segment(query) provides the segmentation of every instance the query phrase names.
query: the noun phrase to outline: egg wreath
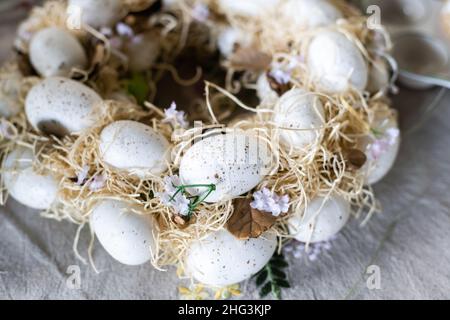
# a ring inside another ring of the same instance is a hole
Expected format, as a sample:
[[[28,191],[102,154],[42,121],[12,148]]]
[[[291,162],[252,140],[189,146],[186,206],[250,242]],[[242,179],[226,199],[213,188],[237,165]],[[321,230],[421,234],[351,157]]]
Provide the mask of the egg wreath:
[[[389,55],[390,40],[383,28],[370,29],[360,12],[344,1],[309,0],[227,1],[218,0],[164,1],[46,1],[42,7],[36,7],[19,28],[16,44],[17,58],[4,66],[0,72],[2,187],[2,203],[9,196],[27,206],[41,210],[44,217],[69,220],[79,225],[74,244],[76,256],[85,261],[76,246],[82,228],[87,224],[108,253],[122,264],[139,265],[149,261],[159,270],[175,265],[179,276],[191,280],[191,287],[179,289],[185,297],[205,297],[203,286],[216,290],[217,298],[239,293],[237,284],[255,275],[263,296],[271,293],[280,298],[281,288],[288,287],[282,248],[295,241],[306,244],[305,249],[331,239],[340,232],[350,218],[365,215],[364,224],[380,207],[370,186],[383,178],[394,163],[401,142],[396,113],[391,107],[387,95],[395,77],[395,63]],[[159,83],[169,73],[177,84],[187,86],[204,82],[205,98],[195,100],[181,112],[175,103],[163,110],[155,105]],[[179,76],[176,61],[187,48],[214,56],[219,52],[223,75],[218,78],[205,70],[186,81]],[[73,11],[82,13],[80,28],[69,27]],[[87,255],[94,269],[91,244]]]

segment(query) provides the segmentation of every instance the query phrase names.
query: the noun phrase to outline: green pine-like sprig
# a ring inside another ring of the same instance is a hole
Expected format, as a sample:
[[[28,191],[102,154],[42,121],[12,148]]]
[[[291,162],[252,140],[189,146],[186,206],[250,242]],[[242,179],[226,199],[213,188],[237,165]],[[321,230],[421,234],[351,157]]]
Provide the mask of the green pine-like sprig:
[[[281,292],[283,288],[291,288],[287,278],[287,273],[283,270],[289,266],[284,256],[276,253],[262,270],[255,275],[256,284],[260,289],[260,297],[262,298],[266,297],[270,292],[274,298],[279,299],[282,297]]]

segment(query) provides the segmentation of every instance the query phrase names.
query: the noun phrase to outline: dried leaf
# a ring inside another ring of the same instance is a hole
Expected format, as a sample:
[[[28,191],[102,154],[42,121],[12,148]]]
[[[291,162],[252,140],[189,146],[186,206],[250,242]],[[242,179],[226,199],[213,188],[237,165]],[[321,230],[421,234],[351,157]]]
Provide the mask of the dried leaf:
[[[227,230],[239,239],[244,240],[251,238],[257,238],[274,225],[277,219],[277,218],[270,213],[251,208],[250,204],[252,200],[248,199],[236,199],[234,202],[234,212],[233,214],[227,223]]]
[[[248,47],[244,48],[238,47],[235,52],[230,58],[229,64],[233,69],[240,70],[247,70],[251,71],[258,72],[264,71],[268,69],[272,61],[272,57],[269,55],[260,51],[259,51],[252,47]]]
[[[356,169],[357,170],[364,166],[367,160],[367,155],[366,157],[365,153],[360,150],[356,149],[348,149],[350,150],[345,150],[343,154],[344,158],[352,169]]]
[[[266,76],[268,80],[270,86],[272,90],[273,90],[280,96],[282,95],[291,89],[292,87],[291,83],[281,84],[273,77],[268,73],[267,72]]]

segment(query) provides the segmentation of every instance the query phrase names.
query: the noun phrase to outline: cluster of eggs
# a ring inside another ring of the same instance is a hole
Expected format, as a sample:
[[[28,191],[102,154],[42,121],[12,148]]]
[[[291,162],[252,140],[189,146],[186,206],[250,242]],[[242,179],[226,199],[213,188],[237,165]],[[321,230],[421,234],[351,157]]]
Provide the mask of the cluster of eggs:
[[[308,46],[304,60],[316,91],[326,95],[342,94],[352,89],[373,94],[388,89],[390,77],[386,63],[380,59],[368,63],[359,47],[349,39],[347,35],[335,29],[325,27],[335,25],[338,20],[345,16],[330,0],[314,0],[226,1],[218,1],[219,8],[228,15],[241,17],[249,20],[277,12],[276,18],[288,26],[293,26],[300,31],[318,28]],[[295,88],[279,96],[270,85],[266,73],[262,73],[257,82],[257,94],[261,101],[274,107],[272,121],[281,128],[278,141],[289,150],[305,150],[320,139],[325,121],[324,107],[316,93],[310,92],[304,88]],[[351,204],[340,196],[333,194],[325,198],[320,196],[309,200],[305,210],[295,213],[288,223],[291,234],[297,241],[314,243],[328,240],[341,231],[350,218]],[[398,154],[400,143],[400,136],[394,133],[392,140],[378,156],[368,160],[361,170],[366,177],[366,184],[371,185],[377,183],[390,171]],[[238,47],[250,47],[254,40],[252,35],[234,26],[222,26],[216,44],[224,57],[229,58]],[[196,270],[208,270],[195,273],[196,277],[204,282],[211,283],[212,279],[221,278],[220,270],[210,271],[215,268],[214,264],[208,266],[205,262],[209,261],[200,253],[192,253],[202,257],[197,264],[192,256],[188,261],[190,265],[194,265]],[[374,127],[383,126],[383,131],[398,130],[398,125],[394,119],[380,117],[373,121]],[[368,136],[360,139],[358,145],[364,151],[372,141]],[[286,130],[282,128],[298,129],[300,130]]]
[[[78,134],[92,127],[102,115],[103,97],[86,85],[69,78],[74,69],[87,69],[89,60],[82,41],[69,31],[55,27],[49,27],[36,32],[30,41],[29,56],[34,69],[43,79],[29,91],[25,101],[25,114],[32,127],[38,132],[60,136]],[[180,162],[179,173],[181,180],[188,185],[211,183],[216,185],[216,191],[205,201],[216,204],[246,194],[262,182],[271,159],[270,153],[256,152],[267,147],[265,142],[249,134],[228,133],[210,136],[196,143],[186,151]],[[215,286],[225,286],[243,281],[259,271],[271,258],[277,247],[277,237],[269,231],[256,239],[238,240],[226,229],[214,232],[190,246],[185,259],[186,271],[200,282]],[[102,162],[114,170],[119,170],[143,179],[164,175],[168,168],[171,143],[149,125],[129,120],[111,122],[100,132],[99,151]],[[359,49],[343,34],[337,31],[322,31],[312,39],[306,60],[317,90],[329,94],[343,92],[351,88],[376,91],[387,85],[388,76],[377,77],[377,85],[372,82],[372,72]],[[129,265],[138,265],[149,261],[156,247],[155,242],[157,230],[151,216],[138,214],[133,205],[117,200],[105,199],[99,201],[90,214],[90,223],[99,241],[110,255],[120,262]],[[324,106],[316,96],[301,88],[291,90],[279,97],[271,88],[264,73],[258,81],[258,94],[262,101],[273,100],[275,112],[272,120],[281,127],[315,129],[280,131],[280,142],[287,147],[302,150],[319,139],[324,121]],[[47,211],[58,199],[58,181],[51,175],[36,172],[33,167],[34,158],[33,151],[19,147],[7,155],[3,165],[3,181],[10,195],[19,202],[33,208]],[[322,27],[336,22],[344,15],[328,0],[255,0],[237,1],[219,0],[221,10],[251,19],[275,7],[280,11],[284,20],[300,29]],[[332,195],[327,198],[316,198],[311,200],[305,212],[295,214],[289,223],[292,236],[303,242],[316,242],[328,240],[342,229],[350,217],[350,204],[338,196]],[[95,28],[112,27],[123,18],[131,9],[118,0],[69,0],[69,4],[82,8],[83,23]],[[129,57],[131,70],[146,70],[157,58],[159,44],[149,33],[142,40],[122,49]],[[388,172],[395,160],[399,145],[399,138],[381,157],[366,165],[368,184],[376,183]],[[248,34],[230,27],[224,29],[218,39],[218,47],[224,56],[231,55],[236,43],[244,44],[252,41]],[[0,102],[2,116],[11,116],[11,108]],[[224,152],[222,146],[231,146],[234,152]],[[200,191],[191,187],[188,191],[195,196]],[[251,164],[242,165],[248,158],[255,159]],[[164,1],[166,8],[177,4]],[[393,129],[397,123],[389,123]]]

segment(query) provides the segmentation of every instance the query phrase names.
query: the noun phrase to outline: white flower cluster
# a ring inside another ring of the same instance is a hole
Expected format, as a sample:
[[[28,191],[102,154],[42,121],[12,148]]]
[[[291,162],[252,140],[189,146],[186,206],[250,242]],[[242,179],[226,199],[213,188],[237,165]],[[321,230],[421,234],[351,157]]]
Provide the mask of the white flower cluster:
[[[336,239],[336,237],[334,237],[329,240],[321,242],[313,243],[309,244],[309,247],[307,248],[306,244],[295,240],[290,243],[284,247],[284,252],[292,254],[294,258],[299,259],[305,256],[308,260],[312,262],[317,260],[321,254],[332,249],[332,241]]]
[[[205,22],[208,20],[210,13],[208,6],[204,4],[198,3],[193,7],[191,14],[194,19],[200,22]]]
[[[172,102],[172,103],[169,108],[164,110],[165,116],[163,123],[170,123],[175,127],[178,125],[182,127],[183,128],[187,128],[189,124],[186,120],[186,115],[184,111],[179,111],[177,110],[177,106],[175,102]]]
[[[282,213],[287,213],[289,209],[289,196],[286,195],[280,196],[266,188],[264,188],[260,191],[253,193],[254,200],[251,204],[251,207],[258,210],[271,213],[272,215],[277,217]]]
[[[166,190],[162,193],[157,193],[157,195],[162,201],[166,205],[171,207],[175,209],[175,211],[181,215],[186,216],[189,214],[189,208],[190,202],[182,192],[177,193],[178,189],[178,186],[182,185],[181,180],[177,175],[172,175],[174,176],[169,176],[164,178],[164,188]]]
[[[285,84],[290,83],[293,71],[303,60],[301,57],[294,57],[289,63],[286,67],[281,66],[280,64],[276,63],[273,65],[269,74],[277,83],[281,84]]]
[[[89,182],[88,186],[91,191],[95,192],[101,190],[105,185],[107,181],[107,178],[105,174],[101,174],[94,176],[94,178]],[[77,180],[76,185],[81,186],[87,182],[88,178],[89,170],[89,166],[85,166],[78,172],[77,176]]]
[[[382,137],[378,138],[372,143],[367,146],[367,152],[370,159],[375,160],[379,158],[383,154],[389,150],[389,148],[395,144],[400,134],[399,129],[395,128],[389,128],[384,132]]]

